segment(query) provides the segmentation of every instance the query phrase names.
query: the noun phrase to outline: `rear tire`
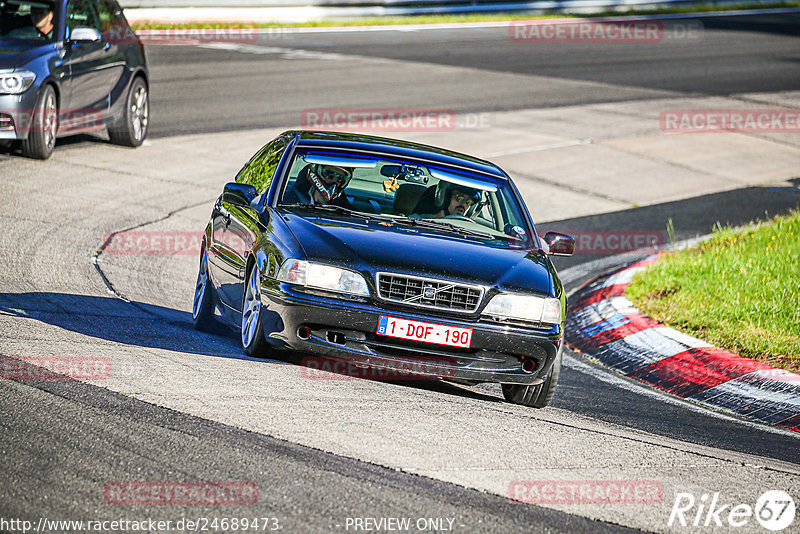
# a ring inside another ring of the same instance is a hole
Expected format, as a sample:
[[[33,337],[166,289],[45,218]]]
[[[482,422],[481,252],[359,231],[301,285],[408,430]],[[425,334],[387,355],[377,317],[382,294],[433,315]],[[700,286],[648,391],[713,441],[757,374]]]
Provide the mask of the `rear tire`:
[[[531,386],[516,384],[502,384],[503,397],[509,402],[536,408],[543,408],[549,405],[553,398],[557,387],[561,369],[563,345],[559,350],[550,372],[546,380],[542,384]]]
[[[141,76],[137,76],[132,82],[125,100],[125,107],[120,118],[108,124],[108,131],[111,142],[118,145],[133,147],[137,147],[141,145],[146,137],[149,120],[149,94],[147,85]]]
[[[203,248],[200,259],[200,263],[194,296],[192,313],[193,325],[196,330],[207,332],[215,332],[218,325],[214,315],[215,310],[213,289],[208,274],[208,262],[206,250]]]
[[[58,105],[55,91],[52,86],[48,84],[43,87],[36,104],[32,119],[31,129],[27,137],[22,140],[22,152],[24,156],[36,159],[44,160],[50,157],[54,149],[58,127]]]
[[[257,357],[266,357],[269,348],[264,335],[261,313],[262,308],[261,299],[260,274],[257,264],[253,263],[248,272],[243,299],[242,308],[241,337],[244,350],[247,355]]]

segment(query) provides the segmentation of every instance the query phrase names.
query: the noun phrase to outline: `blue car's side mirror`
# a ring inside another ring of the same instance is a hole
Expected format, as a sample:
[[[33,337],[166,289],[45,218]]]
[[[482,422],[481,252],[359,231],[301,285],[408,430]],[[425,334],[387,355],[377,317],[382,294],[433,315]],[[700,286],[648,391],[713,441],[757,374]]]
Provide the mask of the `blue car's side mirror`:
[[[101,33],[96,29],[82,26],[78,26],[71,31],[69,37],[70,42],[76,43],[85,42],[96,42],[101,41],[102,37]]]

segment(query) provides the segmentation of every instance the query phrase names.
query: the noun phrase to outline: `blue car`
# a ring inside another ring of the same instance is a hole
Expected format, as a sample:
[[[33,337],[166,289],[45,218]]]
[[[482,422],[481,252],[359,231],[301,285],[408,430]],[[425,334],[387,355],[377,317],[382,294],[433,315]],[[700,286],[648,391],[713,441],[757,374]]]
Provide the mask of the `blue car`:
[[[57,137],[107,128],[112,143],[134,147],[141,145],[147,134],[149,115],[148,72],[143,45],[133,32],[115,0],[0,0],[0,140],[20,141],[23,155],[44,160],[51,155]]]
[[[352,134],[288,131],[263,147],[222,190],[205,229],[193,306],[193,324],[200,330],[213,330],[216,323],[224,323],[239,333],[246,354],[263,357],[290,351],[345,364],[331,369],[380,369],[395,377],[400,372],[466,383],[492,382],[501,384],[505,397],[511,402],[542,408],[552,400],[560,373],[566,306],[565,292],[549,256],[555,254],[568,255],[574,252],[574,238],[550,231],[540,239],[522,199],[507,173],[489,162],[442,149],[396,140]],[[328,369],[316,359],[314,367]]]

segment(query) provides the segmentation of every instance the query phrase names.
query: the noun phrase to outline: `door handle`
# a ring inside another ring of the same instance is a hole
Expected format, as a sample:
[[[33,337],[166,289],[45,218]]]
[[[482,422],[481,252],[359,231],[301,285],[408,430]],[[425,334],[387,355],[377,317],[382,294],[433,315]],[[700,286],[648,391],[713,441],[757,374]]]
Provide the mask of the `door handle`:
[[[106,51],[110,49],[111,45],[109,42],[104,42],[102,48]]]

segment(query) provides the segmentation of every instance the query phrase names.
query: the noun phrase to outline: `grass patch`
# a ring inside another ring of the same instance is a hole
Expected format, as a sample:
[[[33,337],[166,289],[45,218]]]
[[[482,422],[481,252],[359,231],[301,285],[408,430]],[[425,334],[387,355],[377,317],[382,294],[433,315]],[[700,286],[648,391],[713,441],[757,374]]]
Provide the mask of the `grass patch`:
[[[370,17],[351,19],[332,19],[296,23],[264,22],[243,23],[239,22],[225,22],[167,23],[152,23],[145,21],[139,21],[132,24],[134,31],[149,29],[197,29],[264,28],[322,27],[395,25],[418,24],[457,23],[526,20],[556,18],[580,18],[634,16],[704,12],[712,12],[747,9],[762,9],[792,7],[800,7],[800,2],[745,2],[732,5],[702,4],[694,4],[690,6],[678,6],[653,9],[625,9],[607,10],[591,14],[542,14],[518,12],[425,15],[403,16]]]
[[[790,215],[777,217],[766,223],[750,226],[745,229],[716,228],[711,239],[695,248],[664,254],[656,264],[635,276],[625,294],[640,310],[663,324],[693,335],[727,350],[774,366],[800,373],[800,211],[794,211]]]

